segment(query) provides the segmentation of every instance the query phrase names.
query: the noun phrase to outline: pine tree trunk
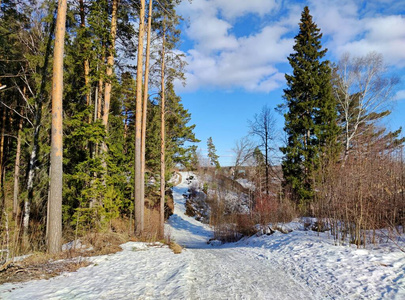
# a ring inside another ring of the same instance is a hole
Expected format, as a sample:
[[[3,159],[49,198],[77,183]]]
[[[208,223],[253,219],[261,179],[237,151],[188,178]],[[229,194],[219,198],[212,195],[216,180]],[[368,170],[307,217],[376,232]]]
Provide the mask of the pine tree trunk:
[[[16,155],[15,161],[14,178],[13,199],[13,213],[14,219],[17,219],[19,212],[19,203],[18,199],[19,193],[19,178],[20,168],[21,146],[21,134],[23,122],[23,118],[20,118],[18,126],[17,138]],[[25,85],[23,91],[25,95],[25,93],[26,89]],[[23,109],[21,109],[21,116],[23,112]]]
[[[163,21],[163,34],[162,47],[161,60],[162,58],[161,65],[161,159],[160,163],[161,167],[160,182],[160,236],[164,238],[164,215],[165,193],[165,18]]]
[[[86,57],[83,62],[84,72],[85,86],[87,90],[86,93],[85,97],[86,101],[86,105],[89,106],[90,104],[90,70],[89,61]],[[84,30],[85,26],[85,17],[84,4],[84,0],[79,0],[80,10],[80,17],[81,21],[80,25]],[[86,52],[86,47],[84,47],[83,51]],[[89,118],[89,123],[91,119],[92,118]]]
[[[107,61],[107,67],[106,71],[107,79],[105,84],[104,97],[104,105],[103,112],[102,123],[105,127],[106,133],[108,130],[108,120],[110,107],[111,93],[112,86],[111,81],[112,73],[113,75],[114,57],[115,43],[117,28],[117,18],[118,0],[112,0],[112,12],[110,38],[111,36],[111,44],[109,45]],[[107,151],[107,147],[105,142],[102,142],[102,150],[105,154]]]
[[[102,77],[100,76],[96,90],[95,103],[94,121],[101,119],[101,111],[102,105],[101,107],[103,93],[104,81]],[[97,142],[94,147],[94,151],[93,158],[99,155],[99,145]],[[104,63],[105,59],[104,54],[101,59],[102,63]],[[104,45],[102,48],[102,52],[104,53]]]
[[[134,169],[135,181],[134,193],[135,203],[135,235],[142,235],[144,228],[144,198],[142,198],[142,191],[141,187],[142,181],[142,159],[141,155],[142,121],[142,78],[143,50],[144,28],[145,0],[140,0],[141,8],[140,6],[139,25],[138,46],[137,67],[136,90],[136,100],[135,123],[135,165]]]
[[[59,0],[58,5],[57,20],[56,24],[54,53],[53,72],[52,99],[52,119],[51,142],[51,152],[50,161],[51,165],[50,178],[50,183],[49,212],[49,224],[47,240],[48,250],[50,254],[58,253],[61,249],[62,227],[62,203],[63,155],[63,109],[62,105],[63,89],[63,61],[64,49],[65,27],[66,20],[67,0]]]
[[[145,159],[146,137],[146,125],[147,115],[148,93],[149,67],[150,54],[151,28],[152,16],[152,12],[153,0],[149,0],[148,20],[147,35],[146,55],[145,66],[144,85],[143,100],[142,123],[142,129],[141,152],[142,165],[141,176],[141,198],[144,199],[145,195]]]

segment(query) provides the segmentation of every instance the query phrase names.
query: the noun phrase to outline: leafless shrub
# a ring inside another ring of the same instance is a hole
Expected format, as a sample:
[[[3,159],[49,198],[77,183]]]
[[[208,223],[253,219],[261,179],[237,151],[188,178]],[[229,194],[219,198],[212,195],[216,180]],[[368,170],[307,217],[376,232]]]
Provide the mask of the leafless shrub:
[[[373,136],[364,136],[362,141],[357,141],[359,145],[355,153],[348,157],[344,163],[336,165],[324,166],[319,174],[317,190],[316,215],[328,221],[332,234],[337,241],[348,241],[355,244],[359,247],[364,246],[368,243],[378,243],[378,231],[383,228],[388,229],[392,232],[398,232],[399,228],[404,228],[405,222],[404,180],[405,179],[403,153],[402,149],[392,150],[386,150],[384,141],[375,141]]]

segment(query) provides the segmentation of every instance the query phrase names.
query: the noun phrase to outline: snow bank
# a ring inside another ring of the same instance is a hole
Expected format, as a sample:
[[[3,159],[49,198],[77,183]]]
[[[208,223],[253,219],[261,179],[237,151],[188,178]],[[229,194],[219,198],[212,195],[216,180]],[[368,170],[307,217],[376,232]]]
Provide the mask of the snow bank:
[[[298,221],[285,225],[285,229],[294,230],[286,235],[277,231],[272,235],[265,235],[246,238],[236,243],[235,246],[240,247],[245,252],[254,254],[261,259],[269,260],[283,270],[291,274],[298,282],[304,282],[323,299],[405,299],[405,254],[397,248],[389,247],[379,247],[375,249],[358,249],[351,245],[342,246],[336,245],[327,233],[319,233],[312,231],[305,231],[302,225]]]

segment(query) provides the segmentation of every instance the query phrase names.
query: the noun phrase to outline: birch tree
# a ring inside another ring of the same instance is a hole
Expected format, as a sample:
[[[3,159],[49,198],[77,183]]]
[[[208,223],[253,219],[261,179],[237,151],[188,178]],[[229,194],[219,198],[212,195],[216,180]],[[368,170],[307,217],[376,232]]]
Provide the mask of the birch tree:
[[[335,75],[333,89],[335,98],[337,99],[344,139],[344,159],[346,160],[353,146],[353,141],[367,129],[367,125],[372,124],[389,114],[388,106],[393,89],[398,82],[397,78],[388,76],[386,68],[384,64],[382,55],[375,52],[373,52],[361,57],[352,57],[347,53],[343,55],[334,71]]]

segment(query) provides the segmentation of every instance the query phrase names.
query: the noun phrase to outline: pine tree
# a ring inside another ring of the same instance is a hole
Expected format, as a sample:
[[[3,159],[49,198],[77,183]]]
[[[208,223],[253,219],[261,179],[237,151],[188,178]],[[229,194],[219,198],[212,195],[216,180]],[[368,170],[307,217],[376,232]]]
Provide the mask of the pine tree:
[[[57,19],[55,35],[55,46],[54,53],[53,76],[52,103],[52,134],[50,176],[50,192],[48,208],[48,244],[48,251],[52,254],[61,251],[62,229],[62,180],[63,172],[62,168],[63,152],[62,138],[63,140],[62,111],[63,83],[63,66],[64,46],[67,0],[60,0],[58,4]]]
[[[142,198],[142,192],[141,185],[143,184],[142,175],[142,165],[143,165],[141,152],[142,138],[142,85],[143,55],[144,22],[145,10],[145,0],[141,0],[140,3],[139,26],[138,43],[137,68],[136,85],[136,100],[135,123],[135,147],[134,170],[134,176],[135,180],[134,184],[135,220],[135,233],[138,235],[142,235],[144,228],[144,198]]]
[[[284,97],[289,111],[285,115],[285,130],[288,139],[286,147],[280,148],[284,155],[282,165],[285,184],[292,188],[294,198],[297,202],[304,203],[314,199],[314,172],[320,167],[320,160],[333,155],[337,150],[336,139],[338,132],[335,101],[332,96],[331,79],[331,72],[328,60],[321,61],[328,49],[322,49],[321,42],[322,34],[310,15],[308,7],[302,12],[299,33],[295,38],[294,52],[288,58],[290,64],[293,69],[293,75],[286,75],[287,87],[284,91]]]
[[[216,149],[212,139],[212,137],[209,137],[207,141],[208,155],[211,165],[215,166],[218,170],[220,168],[220,164],[218,160],[219,158],[219,157],[216,153]]]
[[[174,87],[170,82],[166,84],[166,116],[165,120],[166,134],[166,157],[165,161],[166,167],[166,180],[172,169],[177,165],[189,166],[191,163],[195,146],[190,144],[198,142],[193,132],[195,125],[189,123],[191,120],[191,114],[183,106],[181,102],[181,98],[175,94]],[[147,139],[146,150],[146,165],[151,177],[157,177],[159,172],[160,152],[159,142],[160,140],[160,106],[153,102],[148,105]]]

